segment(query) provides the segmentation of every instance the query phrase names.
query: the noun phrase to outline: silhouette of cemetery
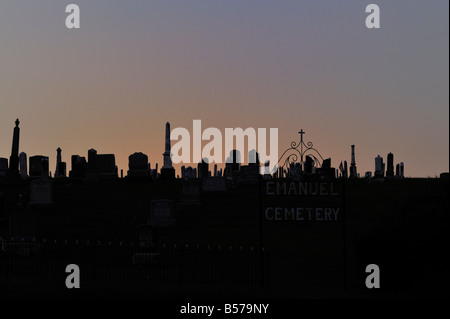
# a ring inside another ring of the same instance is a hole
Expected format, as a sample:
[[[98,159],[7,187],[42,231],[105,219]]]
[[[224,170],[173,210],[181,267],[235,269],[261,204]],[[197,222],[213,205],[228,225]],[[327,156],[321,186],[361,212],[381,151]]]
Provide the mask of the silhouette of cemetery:
[[[86,155],[70,155],[70,171],[62,147],[57,148],[54,175],[50,172],[48,156],[19,153],[20,122],[16,119],[10,158],[0,158],[0,280],[30,273],[43,277],[46,283],[54,278],[54,286],[60,285],[64,267],[69,263],[79,263],[85,281],[103,280],[121,286],[113,280],[135,280],[135,284],[150,283],[150,287],[168,286],[176,292],[181,283],[207,292],[210,287],[229,287],[234,294],[237,289],[262,288],[278,297],[309,296],[309,291],[320,290],[326,295],[330,289],[340,298],[343,285],[364,289],[365,268],[369,263],[379,262],[383,270],[384,286],[406,291],[409,278],[419,278],[411,261],[426,260],[427,253],[419,247],[425,245],[435,247],[433,267],[441,263],[439,251],[444,251],[442,234],[435,230],[441,227],[442,214],[448,211],[448,172],[434,181],[404,178],[404,162],[395,163],[393,153],[387,154],[387,167],[379,154],[375,159],[374,172],[358,173],[355,144],[350,147],[350,166],[345,159],[335,169],[330,158],[324,158],[311,142],[304,142],[305,131],[300,130],[299,139],[281,154],[278,163],[262,162],[256,150],[248,151],[249,164],[239,163],[241,155],[237,150],[231,150],[223,169],[211,164],[207,157],[193,166],[181,166],[180,174],[176,174],[171,158],[170,124],[166,123],[162,168],[150,163],[149,157],[141,152],[129,154],[127,171],[118,170],[114,154],[100,154],[94,149],[89,149]],[[424,281],[417,286],[434,289],[440,280]],[[423,227],[424,211],[431,217]]]
[[[299,133],[301,137],[300,142],[286,151],[292,151],[290,155],[284,152],[277,164],[280,164],[275,172],[271,173],[271,167],[274,163],[265,162],[262,168],[256,150],[249,150],[249,165],[243,165],[239,160],[241,155],[238,150],[231,151],[224,170],[217,168],[217,164],[210,168],[208,159],[204,158],[196,167],[189,166],[181,168],[181,179],[202,179],[210,177],[223,178],[228,181],[257,181],[260,175],[264,178],[288,178],[299,179],[312,177],[326,179],[348,178],[353,179],[360,178],[355,161],[355,145],[351,145],[351,155],[350,172],[346,160],[340,163],[339,169],[333,168],[331,164],[331,158],[323,159],[319,152],[308,141],[308,145],[303,142],[303,137],[305,133],[302,129]],[[67,165],[62,160],[62,150],[59,146],[56,151],[56,166],[53,179],[63,179],[68,178],[72,181],[86,181],[113,180],[119,178],[118,170],[114,154],[98,154],[95,149],[88,150],[87,158],[76,154],[71,156],[71,169],[67,174]],[[14,129],[11,154],[10,158],[0,158],[0,177],[28,179],[32,180],[36,178],[50,179],[49,162],[49,157],[42,155],[30,156],[27,164],[27,155],[24,151],[19,154],[19,140],[20,134],[19,121],[17,118]],[[130,155],[128,159],[128,169],[125,177],[122,169],[119,177],[134,181],[167,180],[172,180],[179,177],[175,172],[171,159],[170,125],[167,121],[165,129],[165,149],[163,155],[163,165],[159,171],[157,163],[152,170],[147,154],[139,152]],[[390,152],[387,156],[387,168],[380,154],[375,159],[375,166],[373,176],[371,171],[365,173],[365,178],[404,178],[404,162],[397,163],[394,170],[394,155]],[[298,146],[306,148],[298,151]],[[317,154],[306,154],[309,152]]]

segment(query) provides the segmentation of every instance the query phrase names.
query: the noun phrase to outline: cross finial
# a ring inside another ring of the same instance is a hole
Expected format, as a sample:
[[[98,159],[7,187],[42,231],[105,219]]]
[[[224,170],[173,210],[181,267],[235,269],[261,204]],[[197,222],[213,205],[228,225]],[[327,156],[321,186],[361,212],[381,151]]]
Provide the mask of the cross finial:
[[[18,126],[19,126],[20,122],[18,118],[17,118],[15,122],[15,125]]]
[[[302,128],[300,132],[298,132],[301,136],[301,141],[303,141],[303,134],[305,134],[305,133]]]

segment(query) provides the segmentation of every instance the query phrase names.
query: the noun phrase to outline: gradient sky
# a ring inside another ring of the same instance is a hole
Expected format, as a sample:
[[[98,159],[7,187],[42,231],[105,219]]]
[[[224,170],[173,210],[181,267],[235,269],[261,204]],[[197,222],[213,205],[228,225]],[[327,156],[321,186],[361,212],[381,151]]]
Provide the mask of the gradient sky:
[[[387,153],[394,152],[394,163],[405,161],[405,175],[419,177],[434,176],[449,170],[449,4],[447,0],[417,1],[284,1],[248,0],[198,1],[76,0],[70,1],[0,0],[0,157],[10,157],[13,126],[17,116],[21,122],[20,150],[29,155],[49,155],[51,172],[55,169],[57,147],[61,147],[69,171],[71,154],[87,155],[87,149],[94,148],[100,153],[114,153],[119,169],[128,169],[128,155],[139,151],[147,154],[152,165],[163,161],[165,121],[170,121],[172,126],[192,129],[192,120],[201,118],[203,127],[216,127],[222,130],[226,127],[279,127],[279,154],[293,141],[298,139],[298,131],[302,128],[306,131],[305,140],[311,140],[324,157],[332,157],[332,166],[337,167],[342,159],[350,161],[350,144],[356,144],[356,162],[360,173],[374,170],[374,158],[379,154],[385,158]],[[81,11],[81,30],[70,30],[65,27],[65,6],[70,3],[79,4]],[[381,12],[381,29],[370,30],[365,27],[365,6],[371,3],[379,4]]]

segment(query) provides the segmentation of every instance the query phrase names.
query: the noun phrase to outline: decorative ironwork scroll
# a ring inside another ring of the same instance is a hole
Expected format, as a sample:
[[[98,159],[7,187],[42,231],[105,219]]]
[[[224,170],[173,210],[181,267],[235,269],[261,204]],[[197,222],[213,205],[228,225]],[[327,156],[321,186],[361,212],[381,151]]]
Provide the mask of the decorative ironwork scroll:
[[[291,142],[291,147],[285,150],[276,164],[280,167],[280,162],[284,163],[281,165],[282,169],[289,168],[290,163],[303,163],[305,156],[309,156],[313,159],[316,166],[321,167],[323,159],[322,155],[320,154],[318,150],[313,147],[313,143],[310,141],[306,143],[303,140],[303,136],[305,133],[302,128],[299,133],[300,135],[300,141],[297,143],[294,141]],[[284,162],[281,161],[285,157]]]

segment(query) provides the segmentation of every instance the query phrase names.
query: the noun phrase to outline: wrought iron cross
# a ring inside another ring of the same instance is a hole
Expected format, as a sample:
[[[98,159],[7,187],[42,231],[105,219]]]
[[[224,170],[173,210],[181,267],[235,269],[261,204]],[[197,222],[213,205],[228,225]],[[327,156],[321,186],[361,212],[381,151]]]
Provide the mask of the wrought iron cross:
[[[301,142],[303,142],[303,134],[305,134],[305,133],[302,128],[300,132],[298,132],[301,136]]]

